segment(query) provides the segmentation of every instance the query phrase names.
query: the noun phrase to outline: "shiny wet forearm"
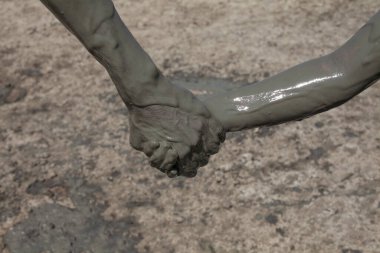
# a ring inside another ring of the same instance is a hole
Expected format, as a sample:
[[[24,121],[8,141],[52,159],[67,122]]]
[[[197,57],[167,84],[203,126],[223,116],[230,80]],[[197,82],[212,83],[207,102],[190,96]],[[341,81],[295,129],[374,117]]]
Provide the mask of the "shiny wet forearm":
[[[255,84],[236,89],[223,94],[214,96],[204,102],[212,113],[228,131],[236,131],[264,125],[272,125],[305,118],[338,106],[347,101],[368,87],[379,78],[380,66],[380,49],[379,45],[380,23],[380,14],[377,14],[349,40],[340,48],[328,55],[303,63]]]

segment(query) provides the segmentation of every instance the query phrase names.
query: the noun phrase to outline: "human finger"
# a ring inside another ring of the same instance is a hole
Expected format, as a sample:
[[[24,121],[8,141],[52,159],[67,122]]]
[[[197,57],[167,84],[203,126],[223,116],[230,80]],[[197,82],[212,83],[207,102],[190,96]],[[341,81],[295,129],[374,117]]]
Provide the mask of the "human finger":
[[[167,151],[169,150],[170,146],[168,143],[164,142],[160,142],[160,146],[156,149],[152,155],[149,160],[152,167],[154,167],[160,169],[160,166],[164,160],[166,156]]]
[[[148,157],[152,156],[155,151],[160,147],[160,144],[158,142],[154,141],[147,141],[149,142],[145,142],[142,146],[142,150]]]
[[[165,171],[163,172],[168,173],[172,170],[174,170],[174,166],[177,162],[178,158],[178,154],[175,150],[171,149],[170,148],[167,152],[164,160],[160,166],[160,170]]]
[[[179,160],[184,160],[190,154],[191,150],[190,146],[186,145],[182,143],[175,143],[173,144],[172,145],[173,149],[177,152]]]
[[[142,150],[142,146],[143,140],[142,135],[137,132],[138,131],[132,131],[132,129],[129,138],[129,142],[131,146],[135,149],[140,151]]]

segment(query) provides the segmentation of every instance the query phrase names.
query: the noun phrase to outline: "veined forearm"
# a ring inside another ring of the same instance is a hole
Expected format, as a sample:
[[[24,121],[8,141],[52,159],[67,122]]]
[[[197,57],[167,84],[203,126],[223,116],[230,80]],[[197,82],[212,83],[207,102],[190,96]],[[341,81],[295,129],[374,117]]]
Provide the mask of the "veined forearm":
[[[158,73],[156,66],[134,38],[120,18],[111,0],[41,0],[53,13],[82,43],[95,58],[104,66],[111,76],[124,100],[129,103],[139,92],[140,87],[135,87],[152,81]]]
[[[120,18],[111,0],[41,0],[55,15],[83,44],[107,70],[116,86],[120,95],[127,106],[137,105],[135,106],[163,105],[174,107],[178,107],[186,111],[200,115],[209,116],[209,113],[205,106],[196,99],[191,92],[173,85],[162,75],[149,56],[141,47]]]
[[[380,14],[377,14],[345,44],[333,53],[326,56],[303,63],[256,84],[236,89],[221,95],[217,95],[205,101],[208,108],[227,130],[234,131],[265,125],[272,125],[308,117],[340,105],[359,93],[380,77]]]

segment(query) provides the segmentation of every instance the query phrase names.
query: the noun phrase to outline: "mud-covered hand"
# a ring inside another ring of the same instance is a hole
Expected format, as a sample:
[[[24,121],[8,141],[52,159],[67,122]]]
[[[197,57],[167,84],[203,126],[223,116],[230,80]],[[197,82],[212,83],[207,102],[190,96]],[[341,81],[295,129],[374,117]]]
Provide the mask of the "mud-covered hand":
[[[220,123],[211,117],[207,117],[189,113],[177,108],[164,105],[153,105],[145,107],[135,107],[129,108],[130,136],[130,143],[132,147],[145,153],[149,158],[151,166],[156,168],[165,173],[170,177],[180,176],[193,177],[197,174],[197,169],[207,164],[210,156],[218,152],[220,144],[224,141],[225,133]]]
[[[114,83],[121,97],[130,110],[131,134],[131,142],[132,146],[145,152],[150,158],[152,165],[164,171],[176,171],[180,175],[195,175],[197,168],[207,163],[209,156],[217,151],[223,135],[223,131],[216,121],[212,120],[208,109],[188,91],[171,84],[160,72],[150,57],[139,44],[128,29],[117,12],[112,0],[41,0],[52,13],[75,35],[92,55],[105,67]]]

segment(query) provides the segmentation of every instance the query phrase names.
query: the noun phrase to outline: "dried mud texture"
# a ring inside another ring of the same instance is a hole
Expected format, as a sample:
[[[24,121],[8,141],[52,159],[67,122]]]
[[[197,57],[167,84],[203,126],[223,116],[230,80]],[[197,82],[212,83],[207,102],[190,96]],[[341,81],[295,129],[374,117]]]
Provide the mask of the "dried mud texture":
[[[5,253],[34,252],[102,252],[175,253],[299,252],[380,253],[380,87],[378,83],[341,107],[303,121],[231,134],[221,149],[194,179],[170,179],[150,167],[145,156],[129,147],[127,112],[105,71],[38,1],[1,0],[0,16],[0,251]],[[243,83],[255,82],[300,62],[328,53],[346,40],[380,9],[379,2],[374,0],[322,0],[256,1],[198,0],[190,1],[144,0],[138,1],[116,0],[115,4],[133,33],[166,75],[178,76],[183,79],[202,78],[210,89],[219,89],[209,77],[226,78]],[[198,94],[203,94],[202,85],[189,85]],[[221,81],[221,86],[232,86],[228,81]]]
[[[29,210],[29,217],[25,220],[15,226],[6,234],[5,239],[10,252],[31,253],[50,252],[54,253],[79,252],[116,252],[138,253],[134,246],[140,241],[138,235],[134,236],[131,231],[138,226],[133,217],[129,217],[116,221],[105,221],[101,214],[107,208],[107,204],[99,201],[99,197],[102,193],[100,186],[90,185],[78,175],[69,175],[66,180],[59,181],[58,178],[40,181],[36,181],[28,187],[27,193],[34,195],[45,194],[49,196],[53,196],[55,191],[66,192],[72,201],[74,206],[70,208],[56,203],[48,203],[42,204],[35,208]]]

